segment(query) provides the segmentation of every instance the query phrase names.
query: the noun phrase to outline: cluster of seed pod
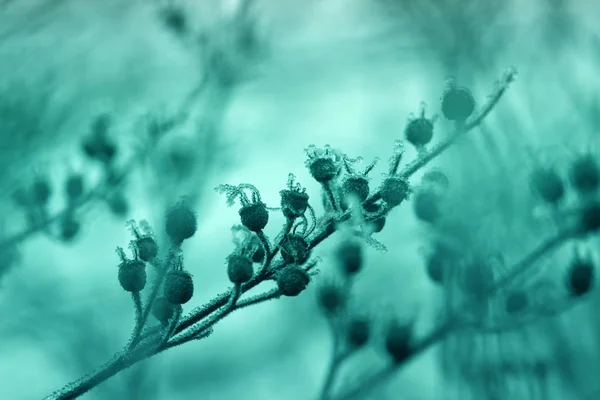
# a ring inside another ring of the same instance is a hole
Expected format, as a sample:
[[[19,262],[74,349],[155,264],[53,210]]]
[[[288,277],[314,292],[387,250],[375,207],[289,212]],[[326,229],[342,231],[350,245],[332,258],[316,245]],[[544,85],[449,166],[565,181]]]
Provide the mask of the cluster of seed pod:
[[[341,280],[337,281],[331,279],[319,285],[317,292],[317,302],[325,317],[329,319],[334,342],[339,344],[334,349],[330,372],[332,376],[338,373],[343,364],[334,360],[347,360],[348,356],[367,346],[372,338],[374,321],[369,315],[356,311],[350,306],[352,294],[352,282],[360,273],[363,269],[365,264],[364,243],[357,236],[348,235],[338,245],[334,252],[335,260]],[[399,364],[403,362],[412,355],[412,348],[413,336],[412,323],[401,322],[393,319],[384,329],[383,347],[392,363]],[[325,391],[330,389],[326,382]]]
[[[598,194],[600,187],[600,165],[591,153],[578,154],[571,162],[565,174],[568,179],[564,179],[560,170],[547,166],[538,166],[531,172],[530,179],[531,188],[536,196],[554,210],[560,212],[568,203],[567,195],[570,189],[576,194],[575,207],[580,210],[576,213],[578,227],[584,234],[598,231],[600,227],[600,205]],[[566,289],[574,296],[581,296],[591,290],[595,277],[595,271],[594,264],[590,257],[584,257],[577,252],[569,266],[565,279]]]
[[[287,189],[280,191],[281,203],[281,210],[288,223],[290,229],[282,233],[280,240],[275,244],[269,242],[263,232],[269,221],[269,211],[266,204],[262,201],[260,193],[252,184],[241,184],[237,186],[227,185],[220,185],[216,190],[227,195],[227,205],[233,205],[235,199],[239,198],[241,205],[239,212],[241,226],[247,231],[245,243],[238,243],[238,249],[227,258],[229,279],[235,284],[240,284],[249,281],[254,276],[253,259],[259,259],[262,265],[261,270],[267,273],[268,265],[272,260],[267,253],[271,249],[277,249],[272,251],[279,251],[283,262],[278,270],[269,272],[275,280],[282,295],[292,297],[299,295],[306,288],[310,281],[309,274],[303,267],[310,258],[310,250],[306,238],[311,230],[307,230],[308,220],[305,216],[307,210],[312,210],[308,202],[309,198],[305,191],[298,185],[294,185],[294,177],[290,175]]]
[[[164,277],[164,281],[156,279],[155,284],[162,286],[162,294],[155,299],[148,300],[153,301],[152,308],[153,315],[164,325],[168,323],[178,307],[190,301],[194,293],[194,286],[192,275],[183,268],[183,262],[181,257],[177,257],[173,254],[164,262],[160,262],[157,258],[159,251],[159,247],[154,236],[149,231],[142,235],[133,221],[130,225],[134,237],[130,245],[135,256],[129,260],[122,249],[117,249],[121,262],[118,268],[118,279],[121,286],[126,292],[139,293],[145,288],[147,279],[146,266],[151,264],[157,267],[159,275]],[[167,212],[165,220],[165,230],[175,249],[179,248],[184,240],[191,238],[197,232],[197,216],[186,202],[183,200]]]
[[[65,205],[62,211],[57,214],[57,218],[50,216],[50,203],[56,190],[49,176],[43,173],[37,173],[31,184],[18,187],[13,193],[12,199],[17,206],[24,211],[31,229],[42,231],[54,239],[70,243],[81,231],[82,224],[77,210],[88,201],[96,198],[105,202],[113,214],[120,217],[125,217],[129,209],[126,198],[120,185],[125,175],[119,172],[115,164],[118,147],[109,135],[110,120],[108,116],[104,114],[99,116],[93,121],[90,134],[83,139],[81,146],[84,155],[89,161],[102,165],[103,178],[98,187],[93,187],[87,182],[84,174],[80,172],[69,172],[62,182],[62,193]],[[57,220],[56,231],[51,230]]]

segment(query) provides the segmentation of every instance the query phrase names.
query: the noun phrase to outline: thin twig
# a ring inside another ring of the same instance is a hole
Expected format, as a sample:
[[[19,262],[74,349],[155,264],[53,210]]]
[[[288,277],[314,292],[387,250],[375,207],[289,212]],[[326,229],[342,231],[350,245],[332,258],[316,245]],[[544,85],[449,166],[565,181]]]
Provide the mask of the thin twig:
[[[141,318],[134,331],[132,337],[129,347],[130,351],[139,343],[143,329],[144,328],[159,292],[165,277],[173,262],[176,256],[176,251],[181,249],[175,246],[174,245],[169,252],[167,259],[159,269],[158,267],[158,273],[154,280],[152,289],[146,301],[146,305],[141,314]]]
[[[267,280],[264,276],[257,274],[248,282],[217,296],[203,306],[195,309],[178,323],[172,334],[176,336],[192,326],[195,333],[201,332],[209,328],[236,309],[241,307],[226,306],[234,302],[230,301],[233,295],[240,296]],[[117,373],[139,361],[161,352],[168,348],[168,344],[153,347],[144,341],[141,346],[132,353],[125,356],[119,356],[94,373],[68,385],[54,394],[48,397],[47,400],[63,400],[76,398]],[[451,318],[449,322],[434,331],[413,348],[414,352],[408,357],[411,359],[446,336],[455,327],[455,321]],[[349,392],[335,400],[346,400],[355,397],[365,389],[390,376],[398,369],[399,365],[395,364],[393,366],[374,376],[368,381],[367,385]],[[329,218],[322,224],[322,228],[309,240],[309,251],[332,234],[335,230],[335,219]],[[480,123],[497,102],[505,91],[506,87],[501,87],[490,103],[471,124],[466,124],[465,132]],[[403,172],[409,176],[449,147],[450,143],[432,152],[428,157]],[[268,291],[265,300],[277,297],[276,293]],[[285,264],[282,259],[275,265],[273,271]],[[345,212],[341,218],[349,218],[351,213]],[[260,303],[256,298],[246,305]],[[146,341],[154,344],[153,337],[149,337]],[[512,78],[505,80],[507,84]],[[191,341],[193,336],[186,339]]]
[[[72,202],[64,209],[51,216],[45,218],[23,230],[23,231],[1,241],[0,244],[0,251],[14,246],[36,233],[44,230],[54,223],[64,218],[82,208],[90,203],[94,200],[106,198],[107,192],[111,192],[117,189],[123,183],[124,179],[143,159],[147,157],[147,152],[141,152],[130,157],[125,163],[121,169],[122,175],[119,180],[119,185],[112,186],[105,181],[98,183],[95,188],[91,190],[85,195],[78,200]],[[154,138],[152,148],[148,151],[151,151],[158,142],[166,133],[179,126],[186,120],[195,101],[205,88],[207,79],[203,78],[199,85],[187,95],[176,115],[164,124],[165,128],[158,137]]]
[[[457,314],[449,317],[447,322],[433,331],[416,345],[413,349],[409,357],[400,364],[392,364],[369,378],[358,387],[350,390],[335,398],[335,400],[348,400],[356,398],[357,396],[366,392],[390,378],[399,370],[415,357],[446,337],[448,335],[460,329],[468,328],[471,324],[467,323]],[[568,230],[546,240],[530,252],[511,268],[512,273],[508,276],[495,284],[489,293],[496,293],[504,288],[511,283],[513,279],[534,265],[541,257],[557,248],[568,240],[576,236],[578,232],[573,230]],[[469,307],[470,303],[467,302],[456,309],[458,313]]]

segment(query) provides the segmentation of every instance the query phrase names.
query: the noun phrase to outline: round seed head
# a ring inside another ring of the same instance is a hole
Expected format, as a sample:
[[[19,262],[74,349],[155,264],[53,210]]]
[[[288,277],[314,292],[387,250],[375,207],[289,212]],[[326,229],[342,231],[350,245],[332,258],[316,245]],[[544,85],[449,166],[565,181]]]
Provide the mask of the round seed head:
[[[263,203],[255,203],[243,207],[239,210],[239,214],[241,219],[241,223],[252,232],[258,232],[264,229],[268,223],[269,218],[269,214],[265,204]]]
[[[380,191],[382,200],[392,207],[398,206],[402,202],[407,199],[410,193],[410,186],[407,180],[397,176],[390,176],[384,180]]]
[[[327,315],[334,314],[344,307],[346,300],[345,296],[341,288],[337,285],[333,283],[329,282],[318,287],[317,296],[318,303],[323,312]]]
[[[442,112],[445,118],[451,121],[465,121],[473,112],[475,108],[475,100],[471,92],[466,87],[457,87],[456,86],[446,90],[442,98]]]
[[[346,327],[346,338],[349,345],[354,348],[359,348],[367,344],[369,340],[370,336],[370,324],[368,319],[364,318],[354,317],[349,320]]]
[[[449,188],[450,184],[449,179],[446,174],[438,170],[432,170],[425,173],[422,178],[421,183],[427,185],[432,185],[441,189],[445,190]]]
[[[167,234],[174,243],[180,244],[185,240],[190,238],[197,232],[197,217],[195,213],[188,205],[183,202],[181,202],[167,212],[165,226]]]
[[[532,172],[530,181],[533,189],[539,196],[544,201],[549,204],[554,205],[560,202],[564,198],[565,192],[565,186],[559,174],[554,169],[546,168],[538,168]]]
[[[415,193],[413,204],[415,214],[418,219],[424,222],[433,223],[437,222],[441,216],[440,202],[440,198],[438,194],[431,190],[421,190]]]
[[[135,244],[137,251],[138,256],[141,261],[148,262],[154,260],[158,254],[158,245],[156,241],[153,237],[149,236],[143,236],[136,240]]]
[[[121,217],[125,217],[129,212],[129,204],[127,199],[122,192],[119,191],[110,195],[106,200],[110,210],[115,216]]]
[[[166,299],[165,297],[161,296],[156,299],[152,309],[153,316],[163,325],[166,325],[173,315],[175,310],[175,306]]]
[[[336,251],[336,258],[343,273],[349,276],[357,274],[362,269],[364,262],[363,245],[357,238],[350,238],[341,242]]]
[[[164,296],[170,303],[178,305],[187,303],[192,298],[194,291],[194,286],[192,277],[187,271],[172,271],[166,274],[164,285]]]
[[[321,183],[325,183],[330,181],[336,177],[338,172],[338,166],[334,160],[330,158],[315,158],[309,165],[309,171],[311,175],[317,182]]]
[[[405,134],[406,140],[414,146],[420,148],[426,145],[431,141],[433,137],[434,125],[431,120],[421,116],[421,117],[413,119],[408,123],[405,130]]]
[[[84,180],[82,174],[70,174],[65,183],[65,193],[69,201],[73,201],[79,199],[83,195],[84,189]]]
[[[232,283],[236,284],[240,284],[244,283],[248,281],[252,278],[254,272],[253,267],[252,260],[248,257],[243,255],[233,254],[228,257],[228,268],[227,270],[229,279]]]
[[[34,203],[39,206],[43,206],[47,204],[51,196],[52,190],[50,183],[45,178],[39,177],[33,182],[32,189],[32,199]]]
[[[310,255],[309,245],[305,238],[300,235],[296,234],[288,234],[282,242],[280,251],[283,259],[287,264],[294,264],[301,265],[305,263],[308,259]]]
[[[600,168],[594,157],[591,155],[585,155],[576,159],[575,159],[571,165],[569,172],[570,181],[574,189],[578,192],[584,194],[592,193],[596,191],[600,185]]]
[[[411,325],[403,325],[396,323],[392,323],[387,329],[385,337],[385,348],[388,354],[395,363],[401,363],[411,355],[412,327]]]
[[[293,220],[300,217],[304,215],[308,207],[309,195],[302,191],[294,190],[280,190],[281,200],[281,205],[282,211],[285,217],[289,219]]]
[[[124,290],[130,292],[138,292],[144,289],[147,277],[144,263],[138,260],[126,260],[119,265],[118,276],[119,283]]]
[[[295,265],[290,265],[283,268],[277,275],[277,284],[279,289],[284,296],[294,297],[299,295],[307,286],[310,282],[310,276],[302,269]]]
[[[357,175],[350,175],[343,180],[342,189],[344,196],[356,196],[361,203],[365,201],[369,195],[369,182],[367,178],[363,176]]]
[[[64,241],[70,241],[74,239],[77,235],[81,229],[81,225],[73,215],[68,215],[61,220],[60,229],[61,236]]]
[[[591,261],[577,256],[573,261],[569,269],[567,280],[567,287],[570,293],[574,296],[581,296],[589,292],[592,288],[595,274],[594,265]]]
[[[600,228],[600,204],[597,200],[593,202],[585,205],[583,209],[580,214],[580,218],[579,223],[582,230],[586,233],[592,233],[598,231]]]

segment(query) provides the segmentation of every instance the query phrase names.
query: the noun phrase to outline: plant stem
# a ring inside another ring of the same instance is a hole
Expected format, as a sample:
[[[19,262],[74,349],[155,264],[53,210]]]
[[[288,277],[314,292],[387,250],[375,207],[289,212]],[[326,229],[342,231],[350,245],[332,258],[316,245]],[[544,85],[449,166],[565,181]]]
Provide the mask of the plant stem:
[[[129,350],[133,349],[139,343],[143,329],[144,328],[156,299],[159,291],[162,286],[163,281],[176,255],[176,251],[181,249],[179,247],[173,246],[170,250],[167,258],[163,265],[158,268],[159,272],[154,281],[152,289],[146,301],[146,305],[141,314],[138,322],[132,336],[129,347]]]
[[[390,378],[409,361],[432,346],[445,338],[446,336],[459,329],[466,328],[473,325],[459,321],[458,314],[449,317],[448,321],[433,331],[416,345],[408,358],[404,360],[401,364],[393,364],[373,375],[359,386],[335,398],[335,400],[351,400],[373,388],[378,384]],[[580,231],[574,230],[567,230],[546,240],[530,252],[511,268],[511,272],[507,277],[496,283],[490,293],[495,294],[535,264],[541,257],[554,250],[565,242],[581,233]],[[456,309],[462,310],[470,305],[466,303]]]

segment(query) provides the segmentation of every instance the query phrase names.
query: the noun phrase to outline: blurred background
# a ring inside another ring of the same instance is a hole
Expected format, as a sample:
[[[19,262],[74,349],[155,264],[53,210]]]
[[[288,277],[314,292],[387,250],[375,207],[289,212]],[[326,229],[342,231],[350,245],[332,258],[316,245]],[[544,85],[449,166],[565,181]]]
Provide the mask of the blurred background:
[[[164,244],[163,215],[183,195],[191,199],[201,221],[197,235],[184,245],[185,266],[194,276],[197,294],[184,311],[205,302],[228,287],[224,258],[233,250],[230,226],[239,222],[237,211],[212,189],[219,183],[254,183],[267,204],[275,207],[290,172],[310,193],[318,213],[322,213],[319,188],[304,168],[304,148],[313,143],[341,148],[351,157],[382,158],[373,180],[386,170],[394,140],[402,138],[407,118],[425,102],[428,113],[437,114],[448,76],[470,88],[481,107],[508,66],[518,68],[518,78],[484,124],[433,163],[451,178],[450,207],[454,221],[469,221],[464,247],[496,249],[512,264],[551,231],[533,215],[527,180],[533,155],[561,168],[577,153],[598,149],[600,130],[600,32],[596,21],[600,5],[595,1],[535,0],[530,1],[468,0],[202,0],[80,2],[71,0],[0,0],[0,235],[8,239],[28,226],[14,195],[22,184],[42,175],[56,189],[49,206],[52,213],[65,207],[60,192],[66,176],[76,170],[91,184],[103,174],[99,165],[90,162],[80,148],[98,114],[111,116],[110,134],[117,142],[116,166],[125,166],[125,211],[117,212],[102,201],[91,201],[78,216],[82,226],[75,237],[65,243],[37,233],[0,252],[0,392],[5,400],[38,399],[100,366],[126,343],[134,318],[130,297],[118,286],[116,246],[126,247],[131,239],[126,220],[146,220]],[[325,320],[317,308],[313,285],[299,297],[282,299],[236,312],[215,327],[215,335],[142,362],[85,395],[83,399],[314,399],[325,375],[331,343]],[[462,334],[417,359],[365,399],[600,399],[597,370],[600,365],[600,297],[596,292],[558,317],[542,318],[515,332],[495,334]],[[357,282],[354,303],[375,316],[417,316],[417,334],[425,334],[435,323],[450,294],[429,280],[423,264],[430,242],[443,233],[417,222],[409,202],[393,212],[377,239],[390,249],[385,254],[369,248],[367,267]],[[183,110],[187,118],[154,143],[145,123],[177,115]],[[349,381],[381,365],[381,352],[374,349],[344,371]],[[546,273],[558,281],[574,249],[567,247],[543,262]],[[323,276],[330,267],[333,239],[317,248]],[[445,138],[453,127],[441,118],[436,123],[435,141]],[[266,233],[274,238],[285,220],[274,215]],[[597,240],[584,244],[598,262]],[[414,149],[407,149],[406,160],[416,157]],[[127,162],[142,149],[145,157]]]

